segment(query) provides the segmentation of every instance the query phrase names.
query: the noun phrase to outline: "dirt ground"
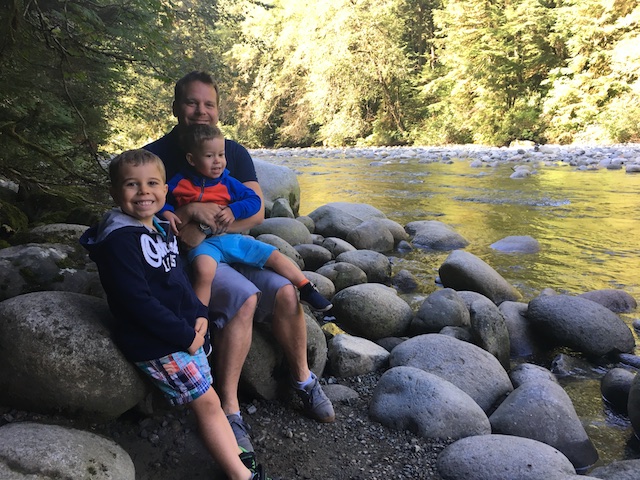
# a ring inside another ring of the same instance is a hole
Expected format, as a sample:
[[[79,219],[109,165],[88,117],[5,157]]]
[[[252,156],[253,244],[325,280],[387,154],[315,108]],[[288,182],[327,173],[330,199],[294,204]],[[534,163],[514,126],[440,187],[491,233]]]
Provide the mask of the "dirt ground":
[[[337,382],[356,391],[360,395],[355,399],[335,401],[336,423],[320,424],[303,416],[298,399],[293,396],[280,401],[255,401],[243,404],[243,416],[252,429],[251,433],[258,460],[265,465],[268,475],[274,479],[334,479],[338,480],[393,479],[440,479],[435,470],[436,455],[445,447],[444,443],[427,441],[407,432],[394,431],[370,420],[368,416],[368,403],[377,379],[375,374]],[[226,478],[209,456],[200,442],[193,414],[186,408],[174,409],[160,408],[151,416],[132,411],[113,421],[103,424],[88,424],[55,416],[46,416],[11,410],[0,410],[0,422],[33,420],[85,429],[112,439],[128,452],[135,465],[137,480],[221,480]],[[327,389],[330,399],[336,387],[330,384]]]

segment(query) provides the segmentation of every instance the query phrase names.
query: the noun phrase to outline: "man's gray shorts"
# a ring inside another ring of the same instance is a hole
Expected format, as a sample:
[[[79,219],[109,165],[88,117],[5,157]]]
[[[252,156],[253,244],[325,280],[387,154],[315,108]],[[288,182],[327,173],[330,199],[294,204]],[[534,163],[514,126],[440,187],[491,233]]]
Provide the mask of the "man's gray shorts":
[[[233,267],[227,264],[220,263],[217,268],[215,277],[212,286],[212,293],[210,303],[210,327],[221,329],[233,318],[249,297],[255,294],[259,294],[259,302],[255,313],[254,320],[259,322],[270,321],[275,307],[275,295],[282,287],[291,284],[287,279],[269,269],[263,269],[237,264]]]

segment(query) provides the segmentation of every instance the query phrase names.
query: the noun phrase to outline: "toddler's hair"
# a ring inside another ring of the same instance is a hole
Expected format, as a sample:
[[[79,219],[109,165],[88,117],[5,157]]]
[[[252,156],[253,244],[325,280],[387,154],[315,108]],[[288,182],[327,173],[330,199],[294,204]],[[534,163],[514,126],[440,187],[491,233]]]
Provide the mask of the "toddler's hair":
[[[188,153],[193,153],[200,148],[204,141],[211,140],[217,138],[224,138],[224,136],[218,127],[205,124],[196,124],[186,127],[181,138],[184,150]]]

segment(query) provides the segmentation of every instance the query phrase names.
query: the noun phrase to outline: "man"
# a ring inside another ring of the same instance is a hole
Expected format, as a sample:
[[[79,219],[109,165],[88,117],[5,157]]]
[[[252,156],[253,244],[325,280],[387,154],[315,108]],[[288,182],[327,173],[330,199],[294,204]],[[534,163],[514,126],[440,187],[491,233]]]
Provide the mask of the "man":
[[[216,273],[212,286],[213,292],[210,319],[214,342],[214,367],[216,386],[223,408],[240,446],[249,451],[253,451],[247,426],[242,419],[238,397],[238,384],[243,364],[250,349],[253,319],[260,321],[271,320],[273,334],[286,356],[292,376],[292,385],[302,400],[306,414],[320,422],[331,422],[336,419],[331,403],[322,390],[315,375],[308,369],[306,326],[295,288],[291,283],[273,271],[244,266],[233,267],[221,263]],[[178,172],[185,160],[185,153],[180,144],[181,129],[192,124],[208,124],[215,126],[219,119],[219,94],[217,86],[208,73],[193,71],[176,82],[173,111],[178,123],[167,135],[143,147],[159,156],[166,165],[168,179]],[[175,211],[182,221],[180,233],[183,243],[192,248],[200,243],[207,235],[228,232],[243,232],[264,221],[264,201],[262,191],[258,183],[253,162],[247,150],[236,142],[225,138],[225,153],[230,174],[259,195],[262,202],[259,212],[250,218],[235,221],[227,227],[216,218],[222,207],[212,203],[192,203]]]

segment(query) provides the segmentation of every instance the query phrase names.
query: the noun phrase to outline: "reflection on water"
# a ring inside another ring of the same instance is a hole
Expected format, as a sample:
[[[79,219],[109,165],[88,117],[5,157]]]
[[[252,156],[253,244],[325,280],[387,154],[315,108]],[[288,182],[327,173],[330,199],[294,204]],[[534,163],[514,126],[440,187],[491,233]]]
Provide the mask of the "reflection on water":
[[[371,204],[402,225],[415,220],[439,220],[453,227],[471,243],[466,250],[480,257],[518,288],[528,301],[548,286],[561,293],[576,294],[595,289],[620,288],[640,300],[640,291],[638,239],[640,235],[640,174],[627,174],[622,170],[577,171],[569,166],[542,167],[536,175],[520,180],[510,179],[511,165],[504,164],[494,168],[471,168],[468,161],[455,161],[451,164],[435,163],[418,163],[416,159],[373,166],[370,159],[311,158],[268,159],[297,171],[302,194],[300,214],[306,214],[326,203],[339,201]],[[640,451],[628,420],[612,414],[604,407],[598,385],[604,371],[595,369],[590,377],[564,381],[563,385],[567,390],[604,464],[616,459],[640,458]],[[437,270],[448,254],[414,251],[396,260],[395,268],[407,268],[421,283],[421,291],[424,296],[434,290]],[[496,241],[509,235],[528,235],[540,241],[541,249],[537,254],[506,254],[493,251],[489,246]],[[635,315],[623,317],[630,325]]]

